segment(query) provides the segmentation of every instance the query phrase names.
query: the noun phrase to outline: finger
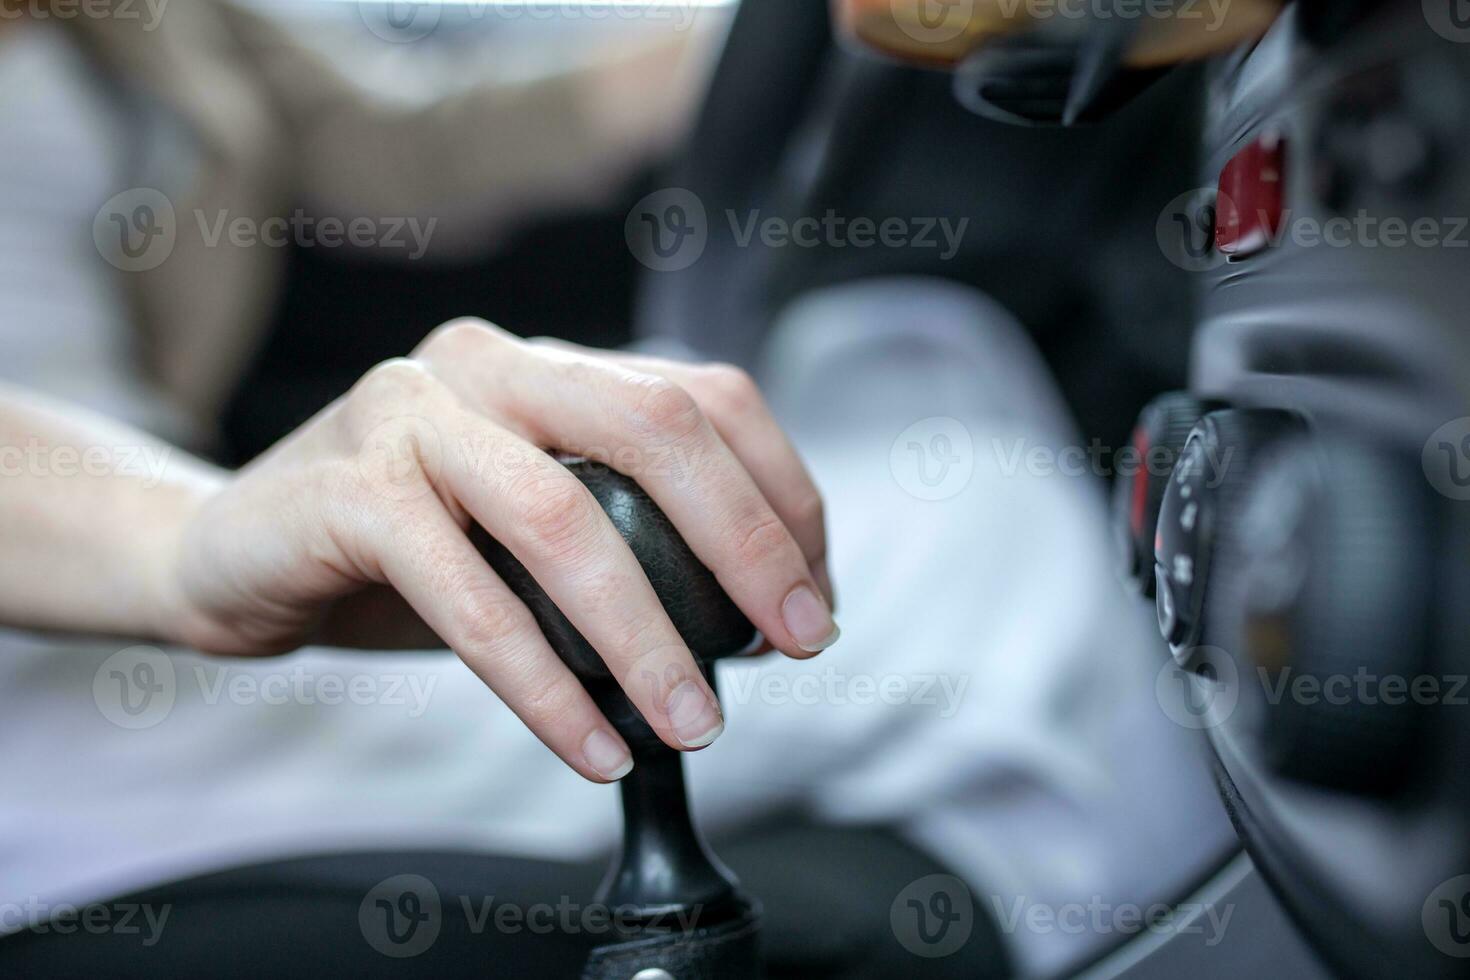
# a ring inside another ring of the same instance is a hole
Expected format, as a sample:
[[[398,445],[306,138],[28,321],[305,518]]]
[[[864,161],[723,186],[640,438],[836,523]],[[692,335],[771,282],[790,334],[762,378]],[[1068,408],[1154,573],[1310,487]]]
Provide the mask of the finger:
[[[661,376],[677,383],[693,397],[724,442],[743,465],[769,504],[793,535],[829,603],[833,598],[825,573],[818,574],[818,566],[825,563],[827,547],[823,499],[794,446],[771,413],[754,380],[744,371],[731,365],[689,365],[636,356],[614,356],[614,360],[636,370]]]
[[[826,568],[827,540],[822,496],[784,430],[776,421],[752,377],[740,368],[726,364],[699,365],[616,351],[601,351],[553,338],[536,338],[529,343],[592,357],[602,357],[629,368],[673,380],[689,392],[795,538],[823,595],[835,610],[835,595]]]
[[[520,561],[561,611],[595,649],[650,726],[669,746],[688,750],[708,746],[724,729],[717,699],[625,541],[587,488],[566,468],[525,440],[466,410],[446,423],[457,445],[481,447],[472,454],[450,454],[444,461],[442,479],[449,492],[477,522]]]
[[[550,648],[529,611],[488,566],[450,515],[434,502],[405,512],[399,507],[381,528],[380,567],[388,580],[428,624],[553,752],[580,774],[596,783],[620,780],[633,766],[627,745],[603,715],[579,681]]]
[[[742,610],[776,647],[792,657],[807,657],[831,645],[839,632],[798,543],[687,391],[668,380],[571,352],[531,348],[501,333],[463,325],[438,333],[416,354],[451,388],[478,402],[493,416],[512,419],[538,443],[591,454],[639,481]],[[491,376],[484,365],[491,361],[512,366]]]
[[[537,338],[530,343],[589,356],[600,356],[636,370],[665,377],[683,386],[694,398],[728,446],[746,468],[773,509],[791,531],[808,562],[817,585],[832,609],[836,610],[836,596],[827,567],[827,542],[823,499],[794,446],[775,419],[751,376],[736,366],[723,364],[697,365],[614,351],[600,351],[552,338]]]

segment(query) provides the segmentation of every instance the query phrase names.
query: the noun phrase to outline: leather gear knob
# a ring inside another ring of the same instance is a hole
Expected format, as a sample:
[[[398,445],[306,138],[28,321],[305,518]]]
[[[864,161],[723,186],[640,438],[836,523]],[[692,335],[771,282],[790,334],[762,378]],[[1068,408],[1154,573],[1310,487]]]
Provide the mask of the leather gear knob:
[[[634,480],[603,465],[583,458],[567,458],[560,461],[590,491],[629,546],[678,632],[703,667],[720,658],[736,655],[751,646],[756,635],[754,627],[727,595],[712,572],[700,562],[664,513]],[[507,549],[476,525],[470,537],[493,568],[529,608],[553,649],[584,683],[613,679],[602,657],[574,627],[526,569]]]

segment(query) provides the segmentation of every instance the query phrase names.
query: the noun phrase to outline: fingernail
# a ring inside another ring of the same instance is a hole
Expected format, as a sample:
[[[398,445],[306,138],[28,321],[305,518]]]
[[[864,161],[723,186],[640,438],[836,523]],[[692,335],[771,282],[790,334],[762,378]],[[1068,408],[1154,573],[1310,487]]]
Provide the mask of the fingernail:
[[[699,748],[710,744],[723,732],[724,724],[719,708],[700,686],[692,681],[684,681],[669,695],[666,704],[670,724],[678,741],[687,748]]]
[[[840,635],[840,631],[827,606],[808,586],[802,585],[793,590],[784,603],[782,609],[784,623],[801,649],[813,653],[825,650],[836,642]]]
[[[589,767],[601,777],[610,781],[616,781],[627,775],[634,768],[630,752],[620,740],[604,729],[597,729],[587,736],[582,746],[584,757]]]

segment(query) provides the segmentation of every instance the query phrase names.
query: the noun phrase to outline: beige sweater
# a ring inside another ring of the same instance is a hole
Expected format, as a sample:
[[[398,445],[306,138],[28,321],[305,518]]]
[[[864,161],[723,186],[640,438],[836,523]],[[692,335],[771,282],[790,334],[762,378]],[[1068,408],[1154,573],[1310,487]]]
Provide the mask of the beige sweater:
[[[195,140],[198,161],[184,187],[167,192],[177,216],[177,238],[165,262],[147,271],[124,271],[146,373],[207,432],[220,404],[258,343],[278,287],[282,248],[244,247],[204,233],[200,214],[263,221],[308,202],[344,219],[359,215],[437,218],[436,235],[449,240],[491,236],[509,222],[536,211],[596,202],[639,165],[670,148],[698,100],[703,69],[723,34],[724,14],[702,12],[685,31],[666,25],[634,48],[625,43],[531,77],[508,79],[493,66],[473,66],[471,78],[444,97],[413,105],[372,93],[340,72],[328,58],[271,19],[228,0],[185,0],[170,4],[152,26],[146,18],[77,18],[69,22],[110,79],[181,121]]]

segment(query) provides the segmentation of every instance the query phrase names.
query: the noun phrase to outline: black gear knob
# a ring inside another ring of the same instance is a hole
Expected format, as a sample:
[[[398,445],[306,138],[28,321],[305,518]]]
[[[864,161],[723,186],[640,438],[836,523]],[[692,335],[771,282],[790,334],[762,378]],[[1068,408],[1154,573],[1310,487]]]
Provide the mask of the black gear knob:
[[[752,644],[756,630],[725,593],[712,572],[700,562],[658,506],[634,480],[606,466],[584,459],[565,459],[562,464],[587,487],[629,545],[678,632],[702,666],[741,652]],[[552,647],[584,683],[611,679],[611,674],[601,657],[560,611],[526,569],[510,553],[477,527],[472,536],[493,568],[528,606]]]
[[[593,950],[584,977],[630,976],[639,969],[679,968],[677,974],[739,978],[757,976],[758,907],[740,891],[734,877],[711,853],[690,817],[680,753],[666,746],[650,728],[616,682],[601,657],[567,619],[519,561],[478,526],[470,536],[497,573],[527,605],[552,647],[574,672],[630,746],[635,766],[620,784],[624,816],[624,841],[596,897],[632,924],[615,943]],[[713,687],[712,662],[751,648],[758,634],[653,501],[635,481],[602,465],[583,459],[563,459],[563,465],[588,488],[629,545],[673,623]]]

